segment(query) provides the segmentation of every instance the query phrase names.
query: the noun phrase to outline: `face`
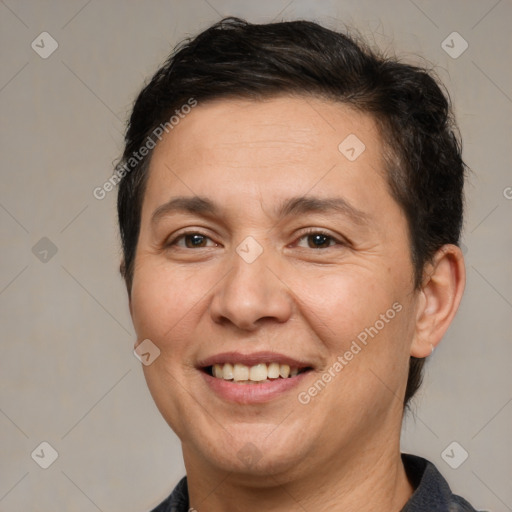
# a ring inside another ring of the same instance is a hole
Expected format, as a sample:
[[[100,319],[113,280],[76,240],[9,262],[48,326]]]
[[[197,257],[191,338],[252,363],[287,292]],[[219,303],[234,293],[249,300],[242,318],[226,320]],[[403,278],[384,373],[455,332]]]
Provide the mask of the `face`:
[[[244,474],[287,475],[329,470],[340,457],[354,457],[363,450],[377,450],[399,434],[417,299],[414,288],[406,219],[387,187],[382,156],[383,147],[373,119],[346,106],[318,99],[281,97],[263,101],[220,100],[195,107],[154,149],[144,198],[130,305],[138,342],[149,338],[161,353],[144,371],[150,390],[161,413],[183,443],[185,462]]]

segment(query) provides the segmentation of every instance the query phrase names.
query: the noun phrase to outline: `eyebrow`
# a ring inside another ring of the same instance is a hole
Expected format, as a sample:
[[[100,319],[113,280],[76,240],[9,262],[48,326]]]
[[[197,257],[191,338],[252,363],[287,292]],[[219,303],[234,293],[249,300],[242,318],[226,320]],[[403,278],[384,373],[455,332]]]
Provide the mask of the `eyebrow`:
[[[351,205],[346,199],[339,197],[324,198],[313,196],[297,196],[285,200],[278,208],[276,214],[276,218],[283,218],[308,213],[340,213],[351,219],[355,223],[361,225],[367,224],[369,220],[369,216],[364,212]],[[163,217],[173,213],[187,213],[205,216],[219,216],[221,212],[220,207],[207,198],[198,196],[180,196],[172,199],[158,207],[153,213],[151,219],[151,223],[155,224]]]

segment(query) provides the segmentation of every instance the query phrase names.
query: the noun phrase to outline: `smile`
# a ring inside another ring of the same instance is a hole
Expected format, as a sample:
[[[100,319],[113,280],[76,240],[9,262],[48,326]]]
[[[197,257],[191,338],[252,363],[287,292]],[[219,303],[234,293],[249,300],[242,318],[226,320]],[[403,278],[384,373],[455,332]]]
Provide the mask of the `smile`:
[[[272,362],[268,364],[264,363],[260,363],[250,366],[238,363],[233,363],[215,364],[206,368],[206,372],[210,375],[218,379],[235,382],[241,384],[246,384],[268,382],[277,379],[285,379],[294,377],[310,369],[306,367],[302,368],[296,367],[291,367],[287,364],[281,364],[276,362]]]
[[[243,354],[239,352],[227,352],[213,356],[198,362],[197,367],[203,377],[205,383],[211,392],[224,401],[233,402],[240,404],[255,404],[268,402],[281,397],[289,397],[289,393],[296,388],[307,375],[314,370],[314,365],[310,362],[269,351],[262,351],[250,354]]]

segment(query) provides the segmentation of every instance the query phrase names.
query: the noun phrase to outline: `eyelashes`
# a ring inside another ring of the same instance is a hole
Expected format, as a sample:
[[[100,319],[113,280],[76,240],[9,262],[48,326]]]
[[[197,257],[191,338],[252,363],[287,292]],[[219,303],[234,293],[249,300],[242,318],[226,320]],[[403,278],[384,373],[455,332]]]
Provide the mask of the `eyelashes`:
[[[313,246],[308,248],[317,250],[320,249],[327,249],[336,246],[347,246],[348,242],[335,236],[328,232],[320,229],[314,228],[310,228],[301,234],[301,236],[297,240],[307,239],[312,236],[315,240],[316,238],[315,243],[321,240],[320,245],[324,245],[326,240],[330,242],[334,242],[333,246],[329,243],[328,247]]]
[[[328,232],[324,230],[316,228],[310,228],[300,234],[293,244],[295,245],[306,239],[307,247],[302,246],[301,248],[316,250],[323,250],[338,246],[345,246],[349,244],[346,241],[342,240]],[[172,238],[165,245],[166,248],[177,247],[181,249],[198,249],[216,247],[220,246],[209,236],[198,230],[194,230],[181,233]],[[184,245],[179,243],[184,241]],[[208,245],[209,240],[212,244]]]
[[[177,242],[182,240],[186,240],[190,237],[195,237],[191,247],[183,247],[188,249],[193,248],[198,248],[196,247],[202,248],[206,246],[195,243],[202,240],[207,239],[211,240],[211,238],[207,235],[198,231],[190,231],[188,232],[182,233],[171,240],[166,244],[166,248],[167,247],[177,246]],[[218,246],[218,244],[214,243],[215,246]]]

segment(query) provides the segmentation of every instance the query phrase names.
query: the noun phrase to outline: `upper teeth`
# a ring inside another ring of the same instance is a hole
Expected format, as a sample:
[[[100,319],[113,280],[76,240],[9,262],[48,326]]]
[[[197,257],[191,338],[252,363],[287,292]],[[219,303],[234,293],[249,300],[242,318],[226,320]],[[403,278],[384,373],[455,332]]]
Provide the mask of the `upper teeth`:
[[[212,373],[214,377],[227,380],[242,381],[253,381],[257,382],[264,381],[268,379],[285,378],[296,376],[298,373],[298,368],[290,368],[288,364],[271,363],[269,364],[261,363],[250,367],[239,363],[234,364],[226,363],[224,364],[217,364],[213,365]]]

